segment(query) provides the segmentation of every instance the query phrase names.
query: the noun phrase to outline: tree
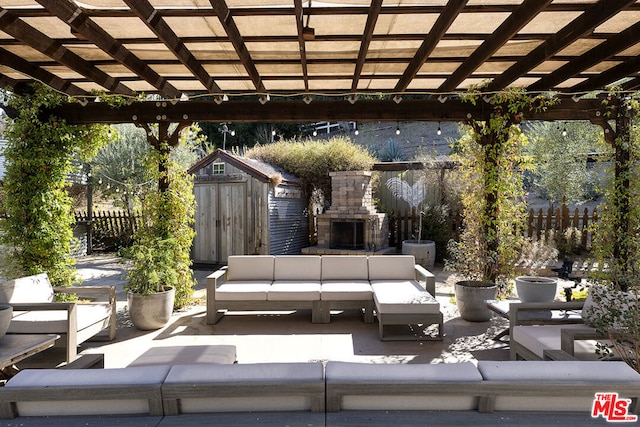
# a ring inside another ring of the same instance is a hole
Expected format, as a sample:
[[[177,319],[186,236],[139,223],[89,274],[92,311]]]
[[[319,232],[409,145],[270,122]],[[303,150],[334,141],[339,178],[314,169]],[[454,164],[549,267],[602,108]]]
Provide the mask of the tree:
[[[571,121],[564,123],[540,122],[531,123],[524,130],[530,141],[525,148],[526,155],[530,157],[533,168],[533,174],[532,183],[542,197],[547,199],[552,203],[576,203],[588,199],[594,188],[597,177],[598,170],[587,167],[587,160],[590,155],[606,152],[612,152],[611,147],[604,144],[602,128],[588,122],[578,121]]]

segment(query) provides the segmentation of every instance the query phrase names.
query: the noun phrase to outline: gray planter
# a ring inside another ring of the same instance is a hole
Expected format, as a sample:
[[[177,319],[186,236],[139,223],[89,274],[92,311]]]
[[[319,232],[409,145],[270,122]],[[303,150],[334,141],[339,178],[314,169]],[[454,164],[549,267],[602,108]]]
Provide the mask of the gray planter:
[[[422,240],[419,242],[416,240],[404,240],[402,243],[402,254],[407,255],[412,255],[415,257],[416,263],[422,266],[428,270],[433,270],[434,266],[436,251],[435,242],[430,240]]]
[[[497,284],[490,282],[469,280],[471,281],[461,281],[455,283],[456,304],[461,317],[465,320],[475,322],[483,322],[491,319],[492,313],[487,306],[486,301],[495,299],[497,294]]]
[[[527,276],[520,276],[515,279],[516,290],[519,298],[522,302],[550,302],[554,300],[557,292],[557,279],[545,277]]]
[[[135,327],[141,330],[154,330],[159,329],[167,324],[173,311],[175,292],[175,288],[169,288],[168,290],[150,295],[144,295],[128,292],[127,296],[129,315],[131,320]]]
[[[5,335],[10,325],[12,319],[13,313],[13,309],[11,305],[5,304],[0,304],[0,338]]]

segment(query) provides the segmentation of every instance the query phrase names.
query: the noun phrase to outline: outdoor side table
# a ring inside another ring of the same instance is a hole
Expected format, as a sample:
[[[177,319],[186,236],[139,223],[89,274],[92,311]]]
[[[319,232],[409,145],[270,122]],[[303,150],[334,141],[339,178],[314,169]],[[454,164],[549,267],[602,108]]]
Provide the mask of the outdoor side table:
[[[5,334],[0,340],[0,370],[4,369],[22,360],[45,350],[53,346],[55,342],[61,336],[54,334]]]

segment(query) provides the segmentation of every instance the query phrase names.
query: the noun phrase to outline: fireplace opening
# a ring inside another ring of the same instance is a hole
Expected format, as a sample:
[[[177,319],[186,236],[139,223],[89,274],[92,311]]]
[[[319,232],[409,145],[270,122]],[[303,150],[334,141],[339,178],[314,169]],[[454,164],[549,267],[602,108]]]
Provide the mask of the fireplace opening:
[[[333,249],[340,249],[361,250],[365,249],[364,236],[364,220],[356,220],[354,221],[331,221],[330,248]]]

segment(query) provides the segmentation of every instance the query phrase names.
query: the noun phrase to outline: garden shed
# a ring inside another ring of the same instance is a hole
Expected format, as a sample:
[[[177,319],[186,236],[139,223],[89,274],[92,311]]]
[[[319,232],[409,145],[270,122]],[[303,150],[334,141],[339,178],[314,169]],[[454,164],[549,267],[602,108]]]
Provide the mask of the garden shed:
[[[300,254],[302,248],[309,245],[307,202],[297,178],[274,166],[260,161],[230,154],[226,151],[218,149],[194,165],[188,172],[194,174],[194,191],[197,204],[195,222],[196,235],[193,243],[192,258],[195,263],[226,263],[228,256],[242,254]]]

